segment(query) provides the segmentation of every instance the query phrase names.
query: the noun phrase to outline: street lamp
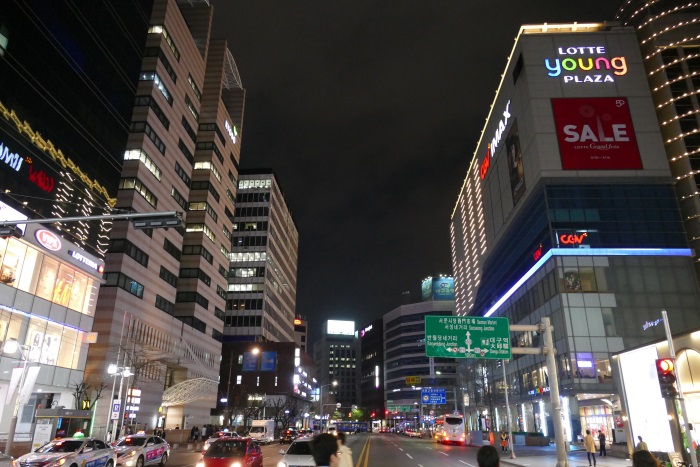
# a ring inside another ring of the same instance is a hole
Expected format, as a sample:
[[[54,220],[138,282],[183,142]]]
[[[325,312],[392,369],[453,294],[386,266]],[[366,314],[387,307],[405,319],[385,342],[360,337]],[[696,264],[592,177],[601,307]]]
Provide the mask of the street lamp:
[[[110,364],[108,367],[108,373],[114,377],[121,376],[118,395],[117,396],[117,400],[121,403],[118,409],[117,418],[113,420],[112,433],[112,441],[116,440],[117,436],[117,431],[119,428],[119,420],[121,419],[122,407],[125,407],[124,401],[121,399],[124,377],[128,378],[133,375],[130,367],[120,367],[115,364]],[[111,414],[114,406],[114,399],[112,399],[112,409],[109,410]],[[115,379],[114,383],[116,383]]]
[[[321,428],[321,432],[323,432],[324,419],[323,412],[323,388],[330,386],[337,386],[337,381],[333,381],[332,383],[329,383],[325,385],[320,386],[320,390],[319,397],[320,402]]]
[[[10,456],[17,423],[18,415],[20,404],[20,400],[22,396],[26,373],[30,346],[21,344],[15,339],[8,339],[3,346],[3,352],[11,354],[19,351],[20,360],[22,361],[22,371],[18,387],[18,393],[16,397],[14,410],[9,429],[8,434],[5,451]]]

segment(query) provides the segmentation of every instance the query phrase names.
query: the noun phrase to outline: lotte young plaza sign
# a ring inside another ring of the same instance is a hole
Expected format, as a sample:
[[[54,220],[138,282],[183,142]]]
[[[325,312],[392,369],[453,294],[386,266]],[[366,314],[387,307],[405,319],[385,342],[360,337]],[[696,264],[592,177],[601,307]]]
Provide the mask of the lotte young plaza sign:
[[[511,359],[511,352],[509,332],[509,323],[507,318],[499,317],[492,318],[476,317],[425,316],[425,335],[426,357],[433,357],[504,359]]]

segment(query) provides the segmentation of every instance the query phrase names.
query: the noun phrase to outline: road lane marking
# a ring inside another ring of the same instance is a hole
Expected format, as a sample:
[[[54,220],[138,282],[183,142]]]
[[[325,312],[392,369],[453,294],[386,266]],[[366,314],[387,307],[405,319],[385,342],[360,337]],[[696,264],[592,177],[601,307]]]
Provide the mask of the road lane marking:
[[[360,455],[356,464],[355,467],[361,467],[362,463],[363,456],[367,454],[369,449],[369,444],[371,437],[367,437],[367,439],[360,453]],[[365,463],[365,467],[366,467],[367,463],[366,461]]]
[[[404,450],[401,448],[398,449],[403,452]]]
[[[406,453],[406,454],[410,459],[414,459],[413,458],[410,454]]]
[[[473,465],[468,463],[461,460],[458,461],[460,462],[471,467],[477,467]]]
[[[418,464],[418,467],[423,467],[423,465],[422,464]]]
[[[447,456],[448,456],[450,455],[446,453],[441,451],[437,451],[441,454]]]

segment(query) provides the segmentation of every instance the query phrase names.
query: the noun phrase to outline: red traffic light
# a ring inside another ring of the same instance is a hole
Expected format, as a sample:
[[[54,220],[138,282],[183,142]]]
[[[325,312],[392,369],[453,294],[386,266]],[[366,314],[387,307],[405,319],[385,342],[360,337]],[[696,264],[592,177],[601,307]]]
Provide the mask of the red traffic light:
[[[675,360],[671,358],[656,359],[656,370],[662,397],[667,398],[675,398],[677,394],[677,391],[674,385],[676,381],[675,368]]]
[[[675,364],[673,360],[674,359],[666,358],[664,359],[657,359],[656,361],[657,371],[665,374],[669,373],[673,373],[675,369]]]
[[[372,412],[371,415],[372,418],[376,417],[376,413],[374,412]]]

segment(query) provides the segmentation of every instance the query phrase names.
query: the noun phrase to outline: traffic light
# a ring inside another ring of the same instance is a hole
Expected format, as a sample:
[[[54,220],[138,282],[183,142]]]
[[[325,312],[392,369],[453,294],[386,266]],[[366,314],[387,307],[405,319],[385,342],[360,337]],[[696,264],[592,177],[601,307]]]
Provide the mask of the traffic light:
[[[21,229],[15,225],[0,225],[0,238],[7,238],[9,237],[22,238],[23,234]]]
[[[376,412],[372,412],[371,414],[371,418],[375,418],[376,416]]]
[[[667,398],[675,398],[677,395],[677,391],[674,385],[676,381],[675,366],[675,359],[669,358],[656,359],[656,364],[657,374],[660,386],[662,397]]]

